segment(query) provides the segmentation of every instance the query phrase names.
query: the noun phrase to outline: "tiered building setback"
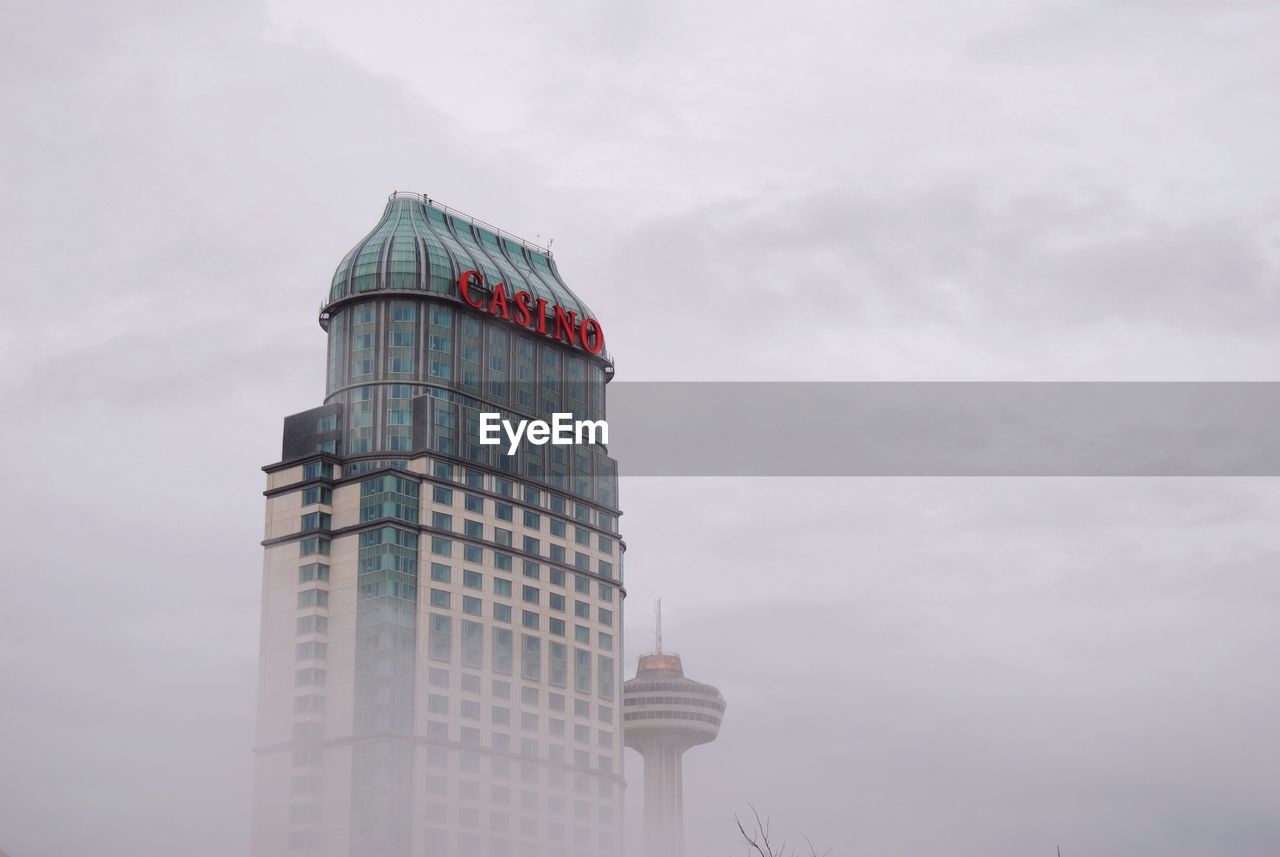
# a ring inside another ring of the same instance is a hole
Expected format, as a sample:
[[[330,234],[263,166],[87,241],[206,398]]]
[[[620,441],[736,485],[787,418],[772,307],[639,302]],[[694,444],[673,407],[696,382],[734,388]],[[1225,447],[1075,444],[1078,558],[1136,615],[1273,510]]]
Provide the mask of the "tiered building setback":
[[[551,253],[416,194],[396,193],[373,231],[341,260],[319,319],[328,336],[327,387],[323,405],[285,419],[281,461],[268,466],[253,850],[255,856],[388,857],[615,857],[621,850],[623,752],[620,659],[623,577],[615,464],[602,446],[523,446],[517,455],[476,443],[479,412],[500,412],[507,419],[548,419],[556,411],[599,420],[613,369],[600,324],[561,278]]]

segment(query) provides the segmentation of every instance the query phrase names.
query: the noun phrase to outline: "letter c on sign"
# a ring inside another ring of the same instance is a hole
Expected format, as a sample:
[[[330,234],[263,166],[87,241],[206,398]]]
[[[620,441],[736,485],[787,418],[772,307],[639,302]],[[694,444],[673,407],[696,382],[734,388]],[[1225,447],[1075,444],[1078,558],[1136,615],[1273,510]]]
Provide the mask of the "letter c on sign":
[[[477,309],[484,309],[484,301],[478,298],[474,299],[468,289],[472,286],[479,286],[483,284],[483,276],[477,270],[467,270],[460,275],[458,283],[460,295],[467,304]]]

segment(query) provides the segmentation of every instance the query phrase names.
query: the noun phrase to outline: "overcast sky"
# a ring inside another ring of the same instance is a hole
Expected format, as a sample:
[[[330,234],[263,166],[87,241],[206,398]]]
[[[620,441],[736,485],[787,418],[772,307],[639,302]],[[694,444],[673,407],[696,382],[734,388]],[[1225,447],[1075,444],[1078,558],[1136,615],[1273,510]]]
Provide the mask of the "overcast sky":
[[[0,578],[0,847],[15,857],[235,857],[246,854],[261,560],[263,465],[278,459],[281,417],[321,403],[325,339],[314,318],[339,258],[375,224],[390,190],[416,190],[529,238],[554,239],[559,269],[605,324],[620,379],[1280,380],[1280,5],[1219,0],[603,3],[211,2],[48,2],[7,5],[0,34],[0,233],[8,272],[0,314],[0,446],[5,452]],[[664,598],[667,639],[694,678],[719,685],[729,704],[721,739],[686,758],[690,857],[736,855],[730,817],[753,801],[782,831],[849,855],[1126,855],[1272,857],[1280,851],[1279,483],[1260,479],[644,479],[624,481],[628,659],[650,645],[652,599]],[[633,811],[640,767],[628,756]]]

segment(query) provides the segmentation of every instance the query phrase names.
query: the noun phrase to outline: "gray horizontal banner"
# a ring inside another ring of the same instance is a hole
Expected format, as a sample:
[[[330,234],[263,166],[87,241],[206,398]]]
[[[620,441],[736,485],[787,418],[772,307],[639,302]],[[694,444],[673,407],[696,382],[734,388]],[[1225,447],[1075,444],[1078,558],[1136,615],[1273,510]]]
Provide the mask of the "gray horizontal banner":
[[[615,382],[608,386],[609,453],[625,476],[1280,476],[1280,383],[785,383]]]

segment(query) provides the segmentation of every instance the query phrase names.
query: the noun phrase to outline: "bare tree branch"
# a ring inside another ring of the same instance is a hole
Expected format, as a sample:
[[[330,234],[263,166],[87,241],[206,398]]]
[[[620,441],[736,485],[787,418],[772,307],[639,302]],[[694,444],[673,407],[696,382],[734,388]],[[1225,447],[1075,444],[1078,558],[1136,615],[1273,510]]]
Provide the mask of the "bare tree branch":
[[[785,840],[776,843],[771,839],[770,820],[767,816],[762,818],[754,804],[749,804],[752,812],[753,828],[749,831],[740,817],[735,814],[734,820],[740,834],[742,844],[747,845],[747,854],[759,857],[802,857],[797,850],[789,850]],[[819,854],[812,842],[807,837],[805,841],[808,847],[808,857],[829,857],[832,851],[828,850]]]

